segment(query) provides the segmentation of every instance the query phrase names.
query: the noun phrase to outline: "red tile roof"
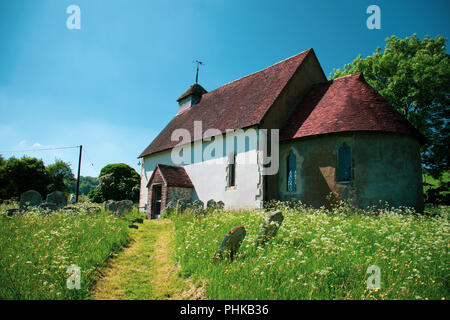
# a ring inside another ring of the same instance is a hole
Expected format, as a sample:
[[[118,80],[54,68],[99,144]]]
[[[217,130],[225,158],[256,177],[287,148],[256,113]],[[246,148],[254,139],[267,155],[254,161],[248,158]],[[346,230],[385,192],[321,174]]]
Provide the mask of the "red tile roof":
[[[180,187],[193,188],[193,185],[188,175],[183,167],[179,166],[174,166],[159,164],[158,163],[149,180],[148,185],[150,185],[155,182],[161,182],[161,176],[167,185],[168,186],[175,186]]]
[[[365,81],[362,73],[346,76],[329,81],[325,83],[314,84],[299,104],[284,128],[280,131],[280,140],[286,140],[316,135],[348,131],[376,131],[393,132],[411,135],[417,137],[422,144],[426,142],[426,138],[386,101],[382,96]]]
[[[194,121],[202,121],[203,131],[210,128],[219,129],[223,134],[228,129],[236,129],[248,127],[259,123],[277,98],[290,79],[312,49],[303,52],[260,71],[236,80],[208,93],[203,94],[199,103],[174,117],[170,122],[146,149],[141,153],[141,157],[171,148],[178,144],[178,141],[171,141],[171,134],[176,129],[183,128],[189,131],[193,141],[193,131]]]

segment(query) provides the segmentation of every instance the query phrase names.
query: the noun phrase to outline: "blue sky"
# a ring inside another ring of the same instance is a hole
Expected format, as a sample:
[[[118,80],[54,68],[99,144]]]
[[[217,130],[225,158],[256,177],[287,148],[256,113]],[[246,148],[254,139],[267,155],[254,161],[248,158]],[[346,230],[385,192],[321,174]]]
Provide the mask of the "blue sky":
[[[137,157],[177,112],[176,99],[195,81],[195,65],[191,62],[197,58],[207,64],[200,72],[199,83],[209,91],[248,74],[257,71],[309,48],[313,48],[326,74],[350,62],[359,54],[364,57],[373,53],[377,46],[384,47],[386,37],[393,35],[404,37],[417,33],[420,37],[441,35],[448,38],[450,29],[449,17],[450,1],[382,1],[348,0],[295,1],[197,0],[193,1],[107,0],[0,0],[0,151],[20,150],[83,145],[85,155],[81,171],[82,175],[97,176],[101,168],[109,163],[124,162],[139,170]],[[42,158],[48,165],[57,158],[71,163],[75,173],[79,155],[76,148],[52,151],[29,152],[25,154]],[[369,30],[366,26],[366,8],[373,3],[381,8],[381,30]],[[81,8],[81,30],[68,30],[66,8],[73,3]],[[3,157],[24,155],[23,153],[2,153]]]

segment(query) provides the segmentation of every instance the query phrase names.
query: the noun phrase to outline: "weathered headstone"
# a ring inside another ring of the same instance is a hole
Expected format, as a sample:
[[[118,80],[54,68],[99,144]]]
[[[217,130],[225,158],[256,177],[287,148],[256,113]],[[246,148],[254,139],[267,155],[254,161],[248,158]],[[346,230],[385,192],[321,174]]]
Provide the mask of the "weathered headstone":
[[[207,208],[210,209],[215,209],[217,206],[217,204],[215,200],[213,199],[211,199],[207,201]]]
[[[68,211],[78,211],[78,208],[74,206],[66,206],[62,208],[61,209],[61,210]]]
[[[21,211],[17,208],[13,208],[11,209],[7,209],[6,213],[8,217],[10,217],[19,213]]]
[[[133,202],[130,200],[120,200],[122,201],[118,201],[118,206],[122,208],[123,210],[127,212],[132,211],[133,207]]]
[[[223,209],[224,207],[224,202],[222,201],[218,201],[216,204],[218,209]]]
[[[229,232],[227,234],[223,240],[217,253],[215,257],[220,259],[224,255],[229,256],[232,260],[242,243],[245,237],[246,233],[244,226],[240,225],[235,227]]]
[[[59,191],[55,191],[47,195],[46,202],[49,203],[53,203],[59,208],[63,208],[61,207],[67,206],[67,197],[63,192]]]
[[[266,218],[258,234],[255,242],[258,244],[263,244],[274,237],[278,231],[284,218],[281,212],[282,211],[276,210]]]
[[[50,202],[44,202],[40,204],[38,208],[40,209],[38,210],[47,210],[54,211],[58,210],[58,206],[54,203]]]
[[[108,200],[104,202],[104,209],[105,211],[109,211],[109,208],[110,204],[114,202],[114,200]]]
[[[184,199],[181,199],[177,200],[176,210],[178,215],[179,214],[183,212],[187,208],[187,204],[185,200]]]
[[[176,201],[172,200],[171,200],[167,203],[166,208],[166,210],[172,210],[176,209]]]
[[[117,213],[118,209],[118,203],[115,201],[113,200],[109,200],[105,202],[105,210],[111,213]]]
[[[89,214],[97,214],[101,212],[101,209],[99,207],[93,206],[89,206],[91,207],[87,207],[86,209]]]
[[[28,206],[33,207],[37,207],[41,204],[42,200],[40,193],[34,190],[30,190],[21,194],[20,199],[20,208],[21,210]]]

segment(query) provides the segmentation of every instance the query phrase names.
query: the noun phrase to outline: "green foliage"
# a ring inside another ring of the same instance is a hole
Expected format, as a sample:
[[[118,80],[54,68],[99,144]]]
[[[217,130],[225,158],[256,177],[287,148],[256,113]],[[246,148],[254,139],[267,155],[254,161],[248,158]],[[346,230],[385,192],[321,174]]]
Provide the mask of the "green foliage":
[[[21,193],[32,189],[37,191],[43,195],[47,194],[47,188],[51,181],[44,164],[42,160],[30,157],[23,157],[19,159],[12,157],[6,161],[2,161],[3,163],[0,168],[0,175],[2,178],[0,184],[2,198],[6,198],[19,197]]]
[[[89,193],[90,197],[97,197],[94,199],[113,200],[123,200],[127,199],[135,202],[139,200],[140,176],[136,171],[128,165],[123,163],[119,163],[115,164],[110,164],[106,166],[101,170],[99,178],[100,183],[97,188]]]
[[[99,275],[99,269],[104,266],[106,260],[124,247],[129,241],[128,219],[121,218],[102,212],[98,214],[89,214],[86,207],[93,204],[79,204],[76,210],[67,212],[55,212],[49,215],[41,215],[36,212],[31,211],[19,216],[6,217],[5,206],[0,207],[0,299],[87,299],[94,283]],[[68,277],[67,268],[73,264],[81,267],[81,290],[67,289],[66,282]]]
[[[100,189],[99,188],[95,188],[95,189],[90,190],[88,194],[88,198],[93,202],[97,203],[101,203],[105,201],[106,201],[103,197]]]
[[[71,184],[76,180],[70,166],[70,163],[67,163],[61,160],[56,160],[55,163],[48,166],[46,168],[47,173],[51,182],[50,183],[47,188],[48,193],[58,191],[69,192]]]
[[[255,240],[262,224],[268,213],[261,210],[241,211],[214,211],[205,217],[197,217],[187,214],[170,216],[176,227],[176,252],[181,268],[181,275],[193,278],[194,282],[206,281],[208,299],[414,299],[449,299],[450,295],[447,278],[450,271],[450,261],[448,257],[448,235],[450,230],[448,221],[449,207],[442,207],[439,215],[432,216],[416,215],[408,209],[373,209],[358,215],[351,206],[342,202],[329,210],[308,208],[300,203],[272,203],[272,207],[281,210],[285,218],[275,238],[264,246],[255,246]],[[234,227],[243,224],[247,234],[234,260],[225,259],[213,262],[213,258],[224,236]],[[368,289],[366,283],[369,276],[366,272],[370,265],[378,265],[381,270],[381,290]]]
[[[424,174],[423,179],[423,186],[425,202],[436,205],[450,205],[450,171],[446,171],[441,175],[439,180],[434,178],[430,175]]]
[[[98,186],[100,180],[96,177],[84,176],[80,176],[79,194],[82,195],[88,195],[90,191],[94,189]],[[76,179],[71,185],[70,189],[72,193],[76,194],[76,186],[77,184]]]
[[[422,156],[425,165],[432,176],[436,178],[442,173],[449,170],[450,141],[449,116],[450,61],[449,56],[446,52],[446,39],[440,36],[433,39],[427,36],[421,41],[415,33],[411,38],[400,39],[394,36],[387,38],[384,52],[378,47],[374,54],[363,59],[360,55],[350,64],[345,65],[343,69],[335,69],[329,78],[335,78],[350,74],[362,72],[367,82],[374,88],[418,129],[429,139],[430,143],[422,149]]]
[[[54,191],[59,191],[68,192],[70,189],[70,184],[74,181],[74,177],[69,164],[61,160],[57,160],[46,168],[42,160],[32,157],[23,157],[19,159],[12,157],[5,161],[0,155],[0,199],[18,198],[24,192],[30,190],[36,190],[43,196]]]

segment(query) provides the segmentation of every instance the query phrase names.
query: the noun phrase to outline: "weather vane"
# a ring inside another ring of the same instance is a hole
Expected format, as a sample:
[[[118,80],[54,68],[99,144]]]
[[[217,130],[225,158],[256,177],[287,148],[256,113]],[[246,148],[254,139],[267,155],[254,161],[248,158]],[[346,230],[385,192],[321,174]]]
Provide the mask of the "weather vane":
[[[192,62],[197,64],[196,79],[196,85],[198,82],[198,77],[199,69],[199,65],[204,65],[206,64],[198,60],[196,60]]]

